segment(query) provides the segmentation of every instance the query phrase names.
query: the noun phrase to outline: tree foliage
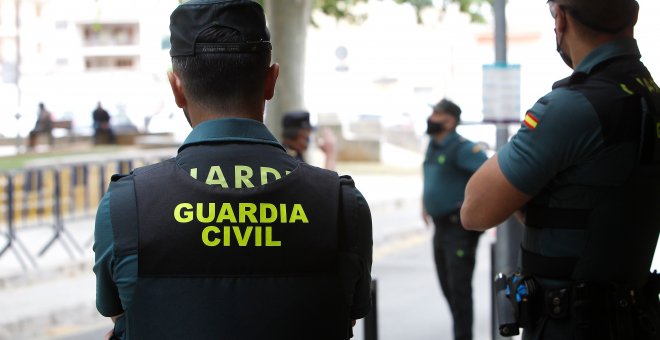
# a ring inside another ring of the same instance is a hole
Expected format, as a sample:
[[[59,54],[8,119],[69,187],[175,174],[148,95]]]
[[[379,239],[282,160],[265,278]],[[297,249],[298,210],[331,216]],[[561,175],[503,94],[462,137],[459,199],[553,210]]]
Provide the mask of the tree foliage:
[[[364,19],[364,17],[357,15],[352,12],[352,8],[358,3],[365,2],[369,0],[312,0],[315,9],[322,11],[325,14],[333,17],[351,22],[358,22]],[[442,5],[444,9],[449,3],[458,3],[460,11],[469,14],[473,22],[484,22],[485,20],[480,12],[481,8],[484,4],[492,5],[493,0],[442,0]],[[408,3],[414,7],[417,13],[418,21],[420,18],[420,13],[423,9],[435,6],[433,0],[393,0],[399,4]],[[264,0],[257,0],[260,4],[264,5]]]

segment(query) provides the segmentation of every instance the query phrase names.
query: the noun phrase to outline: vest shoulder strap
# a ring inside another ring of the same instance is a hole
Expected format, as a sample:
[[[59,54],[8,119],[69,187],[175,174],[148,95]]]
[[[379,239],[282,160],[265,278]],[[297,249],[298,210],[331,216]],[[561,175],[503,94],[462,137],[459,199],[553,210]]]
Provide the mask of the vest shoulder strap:
[[[339,231],[339,243],[340,249],[345,249],[353,252],[357,251],[356,230],[358,226],[353,222],[357,221],[357,201],[355,193],[355,184],[353,179],[348,175],[343,175],[339,177],[340,185],[340,225],[342,226]]]
[[[114,253],[116,257],[121,257],[129,255],[137,254],[138,246],[137,209],[135,193],[132,175],[113,175],[108,192],[110,196],[110,204],[111,222],[114,240]]]

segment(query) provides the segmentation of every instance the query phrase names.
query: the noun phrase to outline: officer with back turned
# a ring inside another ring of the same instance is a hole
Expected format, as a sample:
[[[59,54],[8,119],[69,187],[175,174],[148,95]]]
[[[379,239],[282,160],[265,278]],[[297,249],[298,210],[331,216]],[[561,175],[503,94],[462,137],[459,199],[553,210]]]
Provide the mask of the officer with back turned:
[[[633,31],[640,5],[634,0],[558,0],[547,2],[555,25],[557,50],[566,64],[574,70],[571,76],[555,83],[551,92],[538,100],[526,114],[519,132],[471,178],[466,189],[466,198],[460,215],[467,229],[482,230],[495,226],[517,211],[525,225],[521,251],[521,272],[507,278],[498,276],[503,299],[509,301],[515,309],[498,307],[502,331],[512,334],[513,324],[523,326],[523,339],[660,339],[660,326],[658,319],[658,276],[649,272],[660,228],[660,89],[642,63]],[[519,310],[518,321],[501,312],[507,310]]]
[[[170,17],[172,69],[169,79],[176,103],[182,109],[193,129],[174,158],[135,170],[127,176],[115,176],[97,211],[94,249],[96,257],[97,308],[102,315],[114,318],[115,327],[110,335],[122,339],[349,339],[355,321],[369,313],[372,252],[371,216],[366,202],[349,177],[302,163],[288,155],[262,122],[265,102],[273,97],[280,65],[270,63],[271,47],[263,9],[256,2],[245,0],[191,0],[177,7]]]

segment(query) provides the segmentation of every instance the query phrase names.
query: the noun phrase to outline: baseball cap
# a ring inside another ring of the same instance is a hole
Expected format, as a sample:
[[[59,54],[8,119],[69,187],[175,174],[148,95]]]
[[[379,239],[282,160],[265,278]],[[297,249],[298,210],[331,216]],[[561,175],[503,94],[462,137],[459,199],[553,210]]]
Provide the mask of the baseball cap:
[[[305,111],[295,111],[291,112],[287,112],[283,117],[282,122],[282,126],[286,129],[303,129],[312,128],[310,121],[310,116],[309,112]]]
[[[636,0],[600,0],[596,1],[592,0],[550,0],[547,2],[553,2],[558,4],[566,10],[578,21],[582,24],[596,31],[613,34],[617,33],[629,26],[634,19],[635,12],[638,8],[638,4]]]
[[[248,0],[191,0],[178,6],[172,13],[170,17],[171,46],[170,57],[187,56],[193,56],[197,53],[247,53],[271,50],[270,35],[266,25],[265,15],[262,7],[258,3]],[[244,41],[235,43],[196,43],[198,36],[205,30],[213,26],[217,26],[235,30],[242,35]]]
[[[458,120],[460,119],[461,110],[460,107],[451,101],[446,99],[443,99],[436,104],[431,106],[434,112],[443,112],[449,114],[453,116]]]

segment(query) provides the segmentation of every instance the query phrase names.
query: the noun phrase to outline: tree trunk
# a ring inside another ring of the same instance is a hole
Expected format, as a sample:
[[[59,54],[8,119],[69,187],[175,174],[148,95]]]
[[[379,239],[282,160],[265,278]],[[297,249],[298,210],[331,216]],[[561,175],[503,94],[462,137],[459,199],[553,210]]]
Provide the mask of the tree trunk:
[[[307,27],[309,23],[312,5],[312,0],[265,0],[265,6],[273,49],[273,62],[280,63],[280,72],[276,87],[275,95],[273,99],[267,103],[265,123],[277,138],[281,140],[281,120],[284,113],[288,111],[305,109],[304,98],[304,80]]]

